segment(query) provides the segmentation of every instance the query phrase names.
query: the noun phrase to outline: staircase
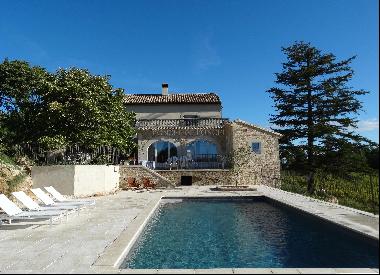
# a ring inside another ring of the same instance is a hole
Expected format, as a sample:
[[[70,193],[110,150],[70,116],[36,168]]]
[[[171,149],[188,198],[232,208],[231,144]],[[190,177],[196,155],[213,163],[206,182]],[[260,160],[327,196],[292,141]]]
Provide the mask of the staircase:
[[[127,178],[131,177],[136,179],[138,183],[141,183],[143,178],[149,178],[150,181],[156,184],[157,188],[158,187],[174,188],[176,185],[163,176],[152,170],[144,166],[140,165],[121,165],[120,168],[120,187],[126,186],[127,184]]]

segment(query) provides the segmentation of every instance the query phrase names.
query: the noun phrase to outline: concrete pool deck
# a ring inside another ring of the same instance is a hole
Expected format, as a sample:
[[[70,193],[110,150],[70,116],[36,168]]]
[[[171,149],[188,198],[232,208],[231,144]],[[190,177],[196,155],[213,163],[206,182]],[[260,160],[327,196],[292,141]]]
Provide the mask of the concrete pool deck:
[[[155,273],[190,274],[211,273],[248,274],[257,273],[335,273],[378,273],[379,269],[247,269],[169,270],[123,270],[113,267],[116,261],[125,249],[127,243],[134,238],[136,233],[162,197],[246,196],[263,195],[315,215],[335,222],[378,240],[379,236],[379,217],[368,213],[324,202],[263,186],[258,186],[256,191],[227,191],[219,192],[211,191],[209,187],[194,186],[190,187],[183,187],[172,190],[140,191],[123,191],[116,194],[96,198],[96,206],[83,210],[79,216],[73,215],[69,217],[69,221],[50,226],[40,223],[16,223],[0,226],[0,273],[121,273],[140,274]]]

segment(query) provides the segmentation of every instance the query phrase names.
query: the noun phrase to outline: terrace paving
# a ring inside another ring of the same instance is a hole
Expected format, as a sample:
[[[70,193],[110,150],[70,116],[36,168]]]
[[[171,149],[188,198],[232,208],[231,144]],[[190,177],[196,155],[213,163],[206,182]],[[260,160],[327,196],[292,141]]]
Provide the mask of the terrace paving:
[[[132,274],[155,273],[175,274],[184,273],[192,274],[209,273],[251,274],[256,273],[312,273],[316,271],[330,273],[360,272],[369,273],[379,273],[378,269],[281,269],[244,269],[174,270],[120,270],[113,267],[115,260],[120,254],[120,249],[126,246],[124,242],[131,238],[162,196],[168,197],[197,196],[243,196],[264,195],[281,202],[344,225],[361,232],[378,240],[379,234],[379,217],[360,211],[327,203],[263,186],[258,186],[258,192],[246,192],[240,191],[218,192],[210,191],[209,187],[192,186],[179,188],[172,190],[162,190],[138,192],[134,191],[124,191],[114,194],[96,198],[96,205],[81,211],[79,216],[73,215],[69,216],[69,220],[50,226],[45,222],[3,224],[0,228],[0,273],[128,273]]]

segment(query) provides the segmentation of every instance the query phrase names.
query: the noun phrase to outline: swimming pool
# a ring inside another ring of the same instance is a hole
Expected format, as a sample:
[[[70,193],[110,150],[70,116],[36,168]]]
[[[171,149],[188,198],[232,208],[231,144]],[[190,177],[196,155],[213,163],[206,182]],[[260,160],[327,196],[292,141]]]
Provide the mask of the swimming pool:
[[[370,239],[341,227],[279,204],[265,197],[225,199],[186,199],[174,200],[164,199],[125,259],[119,268],[145,269],[228,268],[309,268],[342,267],[347,268],[370,267],[378,268],[379,244],[377,240]]]

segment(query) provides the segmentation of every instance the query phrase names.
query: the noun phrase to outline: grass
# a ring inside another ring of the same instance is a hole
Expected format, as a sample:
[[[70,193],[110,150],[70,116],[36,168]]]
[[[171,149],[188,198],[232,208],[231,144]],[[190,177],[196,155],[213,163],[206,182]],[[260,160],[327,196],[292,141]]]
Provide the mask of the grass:
[[[16,164],[12,158],[0,152],[0,163],[6,164],[10,165],[15,166]]]
[[[313,197],[319,199],[336,203],[346,206],[377,214],[379,213],[379,178],[378,174],[373,174],[353,173],[345,175],[338,175],[322,173],[317,173],[315,179],[315,191],[311,196],[307,191],[307,178],[303,175],[288,171],[284,171],[282,175],[282,180],[281,189],[287,191],[301,194]]]

